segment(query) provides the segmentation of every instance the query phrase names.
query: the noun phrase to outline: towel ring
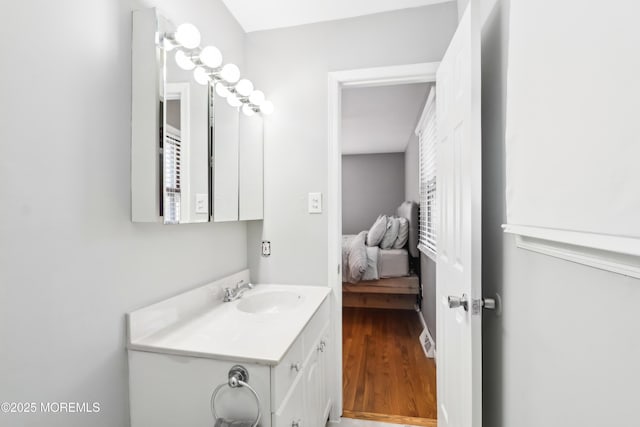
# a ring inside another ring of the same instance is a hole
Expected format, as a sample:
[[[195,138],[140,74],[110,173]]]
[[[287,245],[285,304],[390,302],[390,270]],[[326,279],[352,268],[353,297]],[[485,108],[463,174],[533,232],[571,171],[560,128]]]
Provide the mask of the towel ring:
[[[215,400],[219,392],[225,387],[236,388],[245,387],[251,391],[255,399],[257,407],[257,415],[255,421],[253,422],[252,427],[257,427],[261,417],[261,401],[256,391],[248,383],[249,375],[247,369],[240,365],[235,365],[230,370],[228,374],[228,382],[222,383],[215,388],[211,396],[211,409],[214,421],[219,418],[215,408]]]

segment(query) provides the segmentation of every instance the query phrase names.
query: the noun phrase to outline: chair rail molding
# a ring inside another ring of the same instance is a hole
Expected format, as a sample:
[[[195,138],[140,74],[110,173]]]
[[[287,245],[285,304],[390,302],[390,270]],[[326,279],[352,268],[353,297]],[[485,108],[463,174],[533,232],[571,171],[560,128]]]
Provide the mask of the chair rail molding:
[[[530,226],[506,224],[502,226],[505,233],[514,234],[517,247],[578,263],[632,277],[640,278],[640,238],[618,236]]]

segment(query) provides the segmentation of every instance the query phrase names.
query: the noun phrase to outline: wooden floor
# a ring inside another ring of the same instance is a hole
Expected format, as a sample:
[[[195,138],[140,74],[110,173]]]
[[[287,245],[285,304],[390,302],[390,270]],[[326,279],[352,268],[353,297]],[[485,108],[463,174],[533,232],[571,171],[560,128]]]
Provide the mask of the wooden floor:
[[[369,309],[343,307],[343,393],[344,416],[348,417],[416,425],[434,426],[437,414],[436,397],[436,374],[434,360],[426,358],[418,339],[422,327],[416,312],[411,310]]]

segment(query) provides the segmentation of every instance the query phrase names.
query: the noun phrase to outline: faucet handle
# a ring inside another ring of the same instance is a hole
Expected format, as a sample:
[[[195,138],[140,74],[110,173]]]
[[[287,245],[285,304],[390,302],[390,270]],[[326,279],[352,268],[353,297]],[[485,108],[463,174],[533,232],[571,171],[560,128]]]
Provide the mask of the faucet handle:
[[[238,281],[235,286],[236,289],[240,287],[240,286],[244,284],[244,280],[242,279]]]

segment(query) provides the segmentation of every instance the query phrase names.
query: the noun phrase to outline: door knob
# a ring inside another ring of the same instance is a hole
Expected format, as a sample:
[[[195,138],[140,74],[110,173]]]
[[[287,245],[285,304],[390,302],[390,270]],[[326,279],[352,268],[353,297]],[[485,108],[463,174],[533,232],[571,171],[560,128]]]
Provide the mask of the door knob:
[[[463,294],[462,297],[448,296],[448,304],[449,308],[457,308],[462,307],[466,311],[468,311],[469,305],[468,300],[466,294]]]

